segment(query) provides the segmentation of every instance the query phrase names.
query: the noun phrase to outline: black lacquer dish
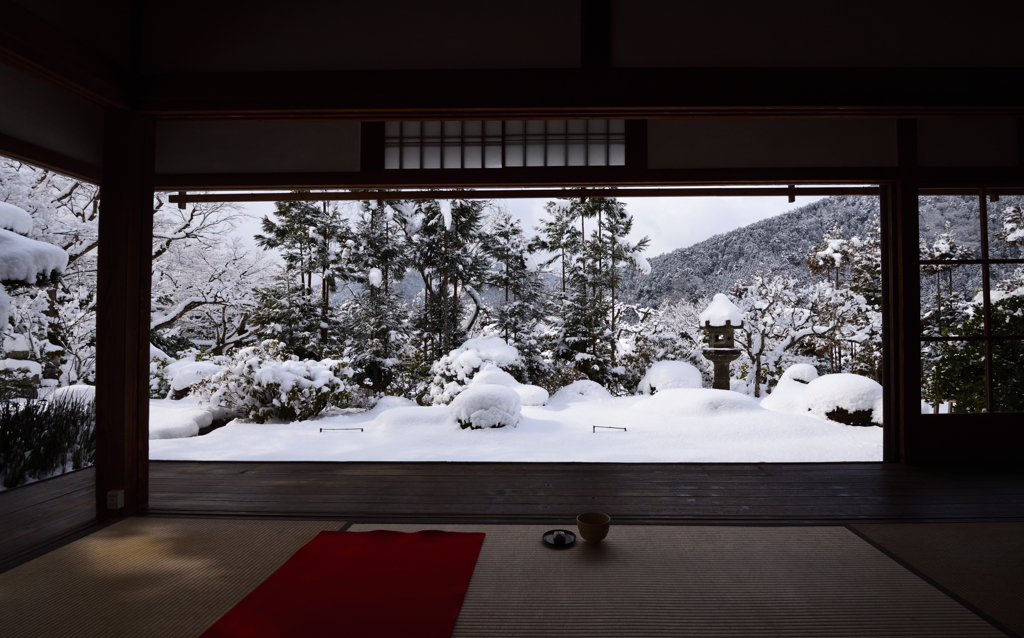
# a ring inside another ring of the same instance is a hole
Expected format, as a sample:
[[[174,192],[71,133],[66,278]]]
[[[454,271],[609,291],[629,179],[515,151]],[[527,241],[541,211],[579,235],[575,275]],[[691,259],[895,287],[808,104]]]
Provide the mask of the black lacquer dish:
[[[560,529],[546,531],[542,536],[542,540],[547,544],[553,547],[562,548],[571,546],[576,541],[576,534],[568,530]]]

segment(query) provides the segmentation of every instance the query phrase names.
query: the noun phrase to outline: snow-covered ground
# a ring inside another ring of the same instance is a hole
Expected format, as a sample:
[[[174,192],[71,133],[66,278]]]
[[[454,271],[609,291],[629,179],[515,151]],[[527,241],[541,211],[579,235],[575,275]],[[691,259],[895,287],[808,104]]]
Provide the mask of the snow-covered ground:
[[[305,422],[256,424],[235,421],[206,435],[150,441],[150,458],[163,460],[350,461],[675,462],[783,462],[880,461],[882,457],[882,428],[848,426],[812,416],[775,412],[761,407],[756,400],[736,392],[704,389],[666,389],[652,396],[611,397],[598,394],[553,397],[546,406],[523,406],[519,425],[497,429],[463,430],[452,420],[448,406],[420,407],[402,399],[388,398],[368,412],[327,416]],[[190,412],[199,406],[156,399],[150,403],[153,418],[192,420]],[[626,431],[608,429],[593,431],[593,426],[627,427]],[[326,430],[320,428],[361,428],[365,430]]]

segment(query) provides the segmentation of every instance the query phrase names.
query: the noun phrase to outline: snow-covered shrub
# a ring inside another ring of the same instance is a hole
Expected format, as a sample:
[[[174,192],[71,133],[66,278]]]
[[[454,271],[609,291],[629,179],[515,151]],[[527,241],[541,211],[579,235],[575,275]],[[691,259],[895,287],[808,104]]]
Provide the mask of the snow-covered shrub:
[[[349,380],[353,373],[346,362],[328,359],[320,361],[300,360],[296,356],[287,354],[283,343],[273,340],[267,340],[258,345],[239,349],[229,357],[220,371],[197,384],[193,390],[201,399],[215,407],[223,407],[240,414],[252,422],[264,423],[272,419],[290,421],[310,419],[329,406],[348,407],[354,402],[354,388]]]
[[[519,394],[523,405],[530,406],[540,406],[545,404],[550,396],[544,388],[534,385],[520,383],[510,374],[488,362],[471,378],[470,385],[498,385],[512,389]]]
[[[161,399],[167,397],[170,391],[170,382],[167,372],[167,367],[171,364],[171,359],[162,350],[151,344],[150,347],[150,376],[149,385],[150,389],[149,396],[154,399]]]
[[[227,358],[223,356],[212,356],[193,348],[178,353],[181,358],[168,364],[165,370],[165,374],[168,381],[169,391],[164,396],[171,399],[178,400],[182,399],[190,393],[192,387],[220,371],[223,363],[227,363]]]
[[[846,373],[841,373],[822,376],[808,383],[803,397],[806,410],[815,416],[850,425],[882,425],[882,386],[873,380],[862,376]]]
[[[37,362],[17,359],[0,359],[0,399],[17,398],[35,399],[37,395],[37,389],[41,384],[42,367]]]
[[[95,461],[95,409],[93,400],[86,395],[63,393],[47,401],[31,400],[23,402],[0,401],[0,464],[3,486],[9,488],[56,474],[93,465]]]
[[[778,412],[799,414],[807,412],[804,396],[809,383],[818,378],[817,370],[811,364],[796,364],[787,368],[770,394],[761,401],[761,406],[766,409]]]
[[[512,389],[497,385],[483,384],[466,388],[454,398],[448,408],[449,419],[455,422],[464,429],[498,428],[517,425],[521,417],[521,402],[519,394]]]
[[[578,401],[593,399],[610,398],[611,395],[606,388],[596,382],[587,379],[575,381],[558,390],[551,398],[549,405],[563,404]]]
[[[703,388],[703,380],[701,372],[695,366],[683,361],[657,361],[651,365],[638,385],[637,391],[641,394],[652,394],[661,390],[685,388]]]
[[[518,351],[499,337],[470,338],[460,346],[434,363],[431,369],[433,376],[429,392],[433,405],[449,404],[459,393],[465,390],[476,373],[488,363],[514,376],[521,376],[524,366]]]

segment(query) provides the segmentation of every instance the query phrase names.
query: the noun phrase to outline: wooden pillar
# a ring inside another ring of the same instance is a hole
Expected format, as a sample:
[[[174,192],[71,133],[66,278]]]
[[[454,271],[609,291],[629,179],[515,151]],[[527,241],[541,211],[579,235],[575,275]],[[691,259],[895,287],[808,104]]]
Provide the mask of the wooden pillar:
[[[899,179],[891,196],[892,212],[889,241],[890,263],[894,267],[889,282],[889,298],[892,326],[891,380],[889,384],[894,395],[893,407],[898,439],[888,443],[895,449],[889,450],[888,458],[906,463],[914,460],[914,434],[918,431],[921,418],[921,357],[920,312],[918,166],[917,161],[917,120],[898,120],[897,125],[897,141],[899,168]]]
[[[97,505],[100,519],[118,514],[117,508],[108,508],[108,492],[123,490],[123,515],[129,515],[148,506],[148,386],[154,156],[152,122],[139,114],[110,108],[106,114],[100,215],[99,219],[96,407],[97,411]]]

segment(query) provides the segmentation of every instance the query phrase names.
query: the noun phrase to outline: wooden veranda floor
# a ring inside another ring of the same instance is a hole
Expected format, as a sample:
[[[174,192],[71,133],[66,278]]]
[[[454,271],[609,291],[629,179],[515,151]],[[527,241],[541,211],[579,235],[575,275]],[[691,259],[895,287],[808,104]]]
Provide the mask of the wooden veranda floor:
[[[430,463],[182,462],[154,461],[150,462],[150,515],[276,516],[382,522],[440,521],[570,523],[580,511],[604,511],[621,523],[755,523],[824,524],[864,522],[991,521],[1024,520],[1024,468],[982,469],[943,469],[876,463],[766,464]]]

